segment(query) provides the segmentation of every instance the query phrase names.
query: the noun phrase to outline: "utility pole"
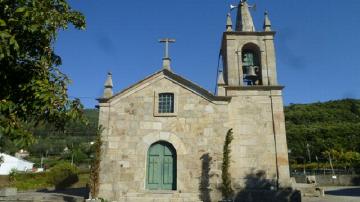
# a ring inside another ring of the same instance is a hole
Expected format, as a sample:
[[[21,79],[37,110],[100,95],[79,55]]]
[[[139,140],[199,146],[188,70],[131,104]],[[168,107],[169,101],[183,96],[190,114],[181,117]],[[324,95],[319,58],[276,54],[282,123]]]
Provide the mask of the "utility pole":
[[[309,146],[310,148],[310,146],[307,142],[306,146],[308,155],[309,162],[311,163],[312,162],[311,157]]]
[[[334,175],[336,178],[334,171],[332,163],[332,158],[331,160],[330,152],[328,152],[328,156],[330,164],[332,171],[333,177],[334,179]]]

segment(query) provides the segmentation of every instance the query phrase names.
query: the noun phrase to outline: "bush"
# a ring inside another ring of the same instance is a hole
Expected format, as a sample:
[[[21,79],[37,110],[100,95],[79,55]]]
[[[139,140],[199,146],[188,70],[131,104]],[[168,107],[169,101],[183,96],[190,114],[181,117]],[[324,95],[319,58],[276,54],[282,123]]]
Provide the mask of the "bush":
[[[79,180],[77,167],[66,162],[62,162],[64,163],[60,163],[52,168],[48,174],[47,180],[50,184],[54,185],[56,189],[64,189],[69,187],[75,183]]]
[[[10,186],[15,187],[19,190],[26,190],[33,189],[37,190],[40,189],[44,189],[52,185],[48,184],[47,179],[46,173],[42,172],[43,173],[27,173],[15,171],[9,174],[9,176]]]

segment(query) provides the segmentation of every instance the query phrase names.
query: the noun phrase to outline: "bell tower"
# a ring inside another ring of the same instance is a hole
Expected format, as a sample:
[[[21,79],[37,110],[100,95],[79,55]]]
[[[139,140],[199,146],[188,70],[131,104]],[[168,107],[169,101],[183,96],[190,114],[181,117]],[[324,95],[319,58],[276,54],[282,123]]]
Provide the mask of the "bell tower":
[[[235,29],[233,31],[230,13],[228,15],[227,19],[226,30],[223,34],[221,49],[221,54],[223,62],[223,75],[226,86],[278,86],[276,72],[276,63],[274,41],[275,32],[271,30],[271,23],[267,12],[265,12],[263,31],[256,31],[250,11],[253,6],[250,6],[246,0],[241,0],[238,6],[231,6],[232,9],[237,8],[236,25]]]
[[[283,86],[278,85],[277,78],[276,63],[274,41],[275,32],[271,28],[271,23],[267,12],[265,12],[263,27],[261,31],[257,31],[252,18],[250,11],[253,6],[248,4],[247,0],[241,0],[237,6],[231,6],[231,9],[237,8],[237,13],[235,26],[234,30],[230,12],[227,16],[226,25],[226,29],[223,34],[221,46],[221,54],[223,65],[222,71],[219,72],[217,83],[217,95],[231,97],[231,101],[229,105],[229,121],[234,133],[234,151],[233,158],[235,162],[232,166],[232,173],[238,177],[236,181],[237,185],[240,189],[247,186],[257,186],[257,184],[248,181],[248,173],[264,175],[267,182],[275,182],[270,185],[276,188],[289,186],[290,182],[288,155],[286,136],[282,94]]]

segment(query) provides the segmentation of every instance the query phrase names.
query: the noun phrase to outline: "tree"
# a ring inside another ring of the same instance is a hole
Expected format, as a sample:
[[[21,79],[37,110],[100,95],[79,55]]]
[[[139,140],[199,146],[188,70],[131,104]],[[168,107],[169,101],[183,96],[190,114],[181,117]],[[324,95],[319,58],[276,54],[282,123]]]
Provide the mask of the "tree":
[[[93,146],[94,152],[94,156],[91,163],[90,174],[90,189],[91,197],[89,198],[97,198],[99,191],[99,175],[100,169],[101,153],[101,149],[102,143],[101,134],[103,131],[104,130],[102,126],[99,126],[97,133],[96,140]]]
[[[31,144],[34,139],[31,132],[31,128],[39,123],[46,122],[54,123],[59,128],[63,127],[66,121],[78,119],[81,116],[82,106],[79,100],[70,100],[67,94],[67,86],[70,81],[68,77],[60,71],[61,59],[54,51],[54,43],[56,39],[58,31],[67,29],[69,24],[73,24],[76,29],[84,29],[85,25],[85,21],[84,17],[80,12],[73,10],[65,0],[44,0],[40,1],[36,0],[0,0],[0,139],[9,139],[21,147]]]
[[[317,160],[320,162],[326,163],[328,158],[327,155],[323,156],[322,153],[326,151],[334,150],[348,152],[356,152],[360,150],[360,118],[359,114],[360,104],[360,100],[352,99],[344,99],[342,100],[330,101],[322,103],[300,104],[292,104],[285,108],[287,141],[289,149],[291,149],[290,158],[296,161],[294,163],[304,163],[302,158],[308,156],[307,144],[309,143],[311,152],[310,153],[312,159],[322,156],[324,157]],[[335,159],[334,166],[337,166]]]
[[[229,199],[232,196],[233,192],[233,190],[231,186],[231,176],[229,172],[230,162],[231,154],[231,150],[230,145],[233,139],[233,133],[231,128],[227,133],[225,139],[225,141],[223,149],[223,154],[222,173],[222,182],[223,184],[221,188],[222,194],[225,200]]]

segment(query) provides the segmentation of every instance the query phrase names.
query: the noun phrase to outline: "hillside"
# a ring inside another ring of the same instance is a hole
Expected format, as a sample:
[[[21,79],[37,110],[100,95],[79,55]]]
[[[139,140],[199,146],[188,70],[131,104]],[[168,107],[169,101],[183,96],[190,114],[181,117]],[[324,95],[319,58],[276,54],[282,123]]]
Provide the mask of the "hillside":
[[[317,158],[321,162],[327,162],[327,155],[323,155],[325,151],[337,151],[338,153],[353,152],[360,152],[360,100],[350,99],[343,99],[345,100],[330,101],[322,103],[304,104],[292,104],[286,107],[285,106],[286,126],[288,147],[291,151],[289,155],[290,159],[298,163],[303,163],[305,158],[307,163],[310,161],[315,162]]]
[[[303,104],[292,104],[285,107],[286,127],[289,152],[289,157],[291,164],[300,164],[312,162],[328,162],[328,155],[323,152],[330,152],[335,163],[340,162],[340,156],[353,155],[346,161],[360,161],[360,154],[355,152],[360,152],[360,100],[350,99],[345,99],[321,103]],[[84,114],[88,121],[88,124],[77,122],[67,124],[64,130],[60,131],[51,125],[44,125],[34,129],[34,134],[37,142],[28,149],[33,157],[38,158],[42,156],[61,156],[62,159],[68,159],[73,158],[80,163],[88,160],[91,153],[90,144],[95,138],[98,122],[98,109],[85,109]],[[9,142],[5,148],[8,153],[13,153],[17,151],[16,147]],[[64,155],[64,148],[71,150],[73,156]]]

